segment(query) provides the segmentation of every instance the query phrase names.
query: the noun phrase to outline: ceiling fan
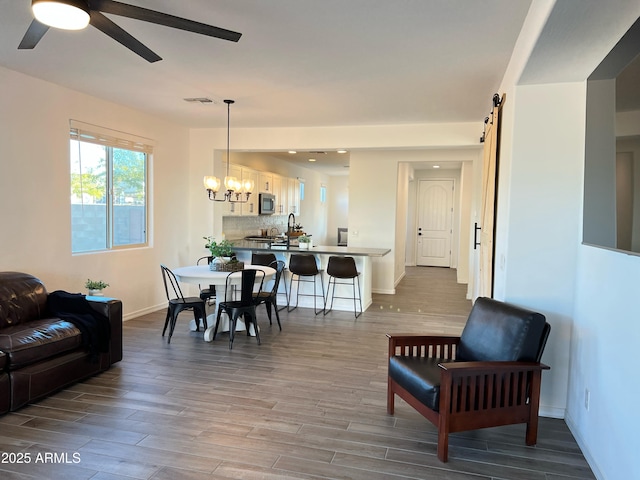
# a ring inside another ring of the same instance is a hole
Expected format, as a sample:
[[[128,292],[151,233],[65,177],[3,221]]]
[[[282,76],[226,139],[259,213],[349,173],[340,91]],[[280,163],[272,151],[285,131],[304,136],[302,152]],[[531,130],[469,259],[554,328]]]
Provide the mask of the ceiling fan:
[[[151,63],[163,59],[105,16],[102,12],[144,21],[235,42],[239,40],[242,34],[228,30],[156,11],[111,0],[32,0],[32,10],[35,16],[17,49],[33,49],[43,37],[50,27],[72,30],[79,30],[90,24]]]

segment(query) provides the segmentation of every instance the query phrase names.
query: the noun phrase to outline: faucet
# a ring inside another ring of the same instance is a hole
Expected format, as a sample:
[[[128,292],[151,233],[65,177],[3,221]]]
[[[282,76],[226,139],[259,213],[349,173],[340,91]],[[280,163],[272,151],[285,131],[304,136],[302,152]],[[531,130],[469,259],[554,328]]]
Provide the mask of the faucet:
[[[290,247],[290,244],[291,234],[294,230],[295,226],[295,217],[293,213],[290,213],[288,217],[287,226],[287,249],[291,248]]]
[[[287,232],[289,233],[294,231],[295,223],[295,217],[293,213],[290,213],[288,217],[287,226]]]

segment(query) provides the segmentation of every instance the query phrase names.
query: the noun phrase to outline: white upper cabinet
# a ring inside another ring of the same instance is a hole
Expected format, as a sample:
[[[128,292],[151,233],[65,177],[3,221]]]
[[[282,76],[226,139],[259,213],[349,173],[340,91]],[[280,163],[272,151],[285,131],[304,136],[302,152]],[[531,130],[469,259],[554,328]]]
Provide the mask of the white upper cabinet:
[[[287,179],[279,176],[275,175],[273,177],[273,192],[276,197],[275,210],[275,215],[283,215],[287,212],[288,198],[288,184]]]
[[[298,179],[292,178],[288,178],[288,205],[287,214],[292,213],[296,215],[300,214],[300,183]]]
[[[273,174],[266,172],[259,172],[258,178],[259,178],[258,184],[256,189],[258,193],[274,193],[273,177],[274,178]]]

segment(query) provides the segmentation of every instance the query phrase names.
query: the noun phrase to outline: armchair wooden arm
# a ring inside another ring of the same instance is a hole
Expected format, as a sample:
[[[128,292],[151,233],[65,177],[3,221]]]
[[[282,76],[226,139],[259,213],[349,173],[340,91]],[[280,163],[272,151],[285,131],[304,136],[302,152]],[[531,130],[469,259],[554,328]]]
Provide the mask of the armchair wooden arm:
[[[455,348],[459,344],[460,336],[450,336],[442,335],[438,336],[430,335],[404,334],[387,334],[389,341],[389,358],[396,355],[407,356],[420,356],[432,358],[451,359],[455,359]]]

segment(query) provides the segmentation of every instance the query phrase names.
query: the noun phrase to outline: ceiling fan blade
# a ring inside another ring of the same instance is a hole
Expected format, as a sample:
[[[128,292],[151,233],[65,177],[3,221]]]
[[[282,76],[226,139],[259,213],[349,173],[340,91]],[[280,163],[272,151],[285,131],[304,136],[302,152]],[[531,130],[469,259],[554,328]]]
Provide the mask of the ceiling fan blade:
[[[34,19],[31,23],[27,30],[18,47],[18,49],[33,49],[38,43],[44,35],[48,30],[49,26],[45,25]]]
[[[155,53],[120,27],[105,16],[99,12],[91,10],[90,15],[90,24],[146,60],[152,63],[163,59]]]
[[[144,21],[213,37],[235,42],[238,42],[242,34],[240,33],[167,14],[111,0],[89,0],[88,2],[90,9]]]

